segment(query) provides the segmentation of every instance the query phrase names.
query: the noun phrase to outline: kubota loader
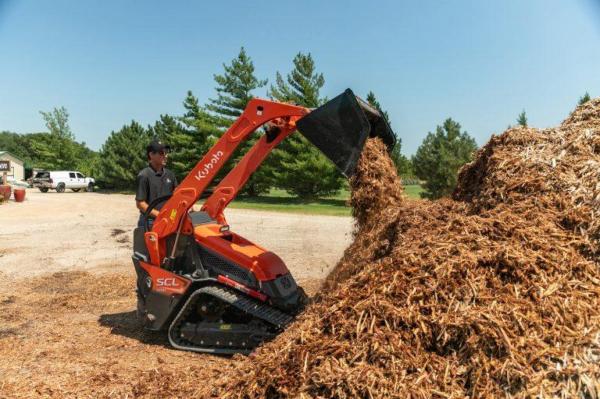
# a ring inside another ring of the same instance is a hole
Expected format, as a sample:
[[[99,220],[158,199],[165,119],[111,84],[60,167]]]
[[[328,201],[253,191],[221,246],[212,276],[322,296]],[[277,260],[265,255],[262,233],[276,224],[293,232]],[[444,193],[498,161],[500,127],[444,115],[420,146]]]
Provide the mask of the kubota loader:
[[[145,213],[146,227],[135,229],[133,261],[137,276],[138,315],[149,330],[167,330],[169,342],[177,349],[223,354],[248,353],[260,343],[273,337],[288,325],[306,302],[304,291],[297,284],[280,257],[231,231],[223,211],[273,148],[297,129],[329,158],[346,177],[352,176],[367,136],[379,136],[391,149],[395,143],[395,136],[380,113],[348,90],[320,107],[312,110],[299,106],[260,99],[251,99],[243,113],[204,156],[170,196],[159,198],[152,202]],[[242,141],[264,125],[264,133],[232,170],[220,181],[198,212],[189,211],[201,197],[217,173]],[[160,203],[164,203],[150,230],[148,227],[148,216]]]

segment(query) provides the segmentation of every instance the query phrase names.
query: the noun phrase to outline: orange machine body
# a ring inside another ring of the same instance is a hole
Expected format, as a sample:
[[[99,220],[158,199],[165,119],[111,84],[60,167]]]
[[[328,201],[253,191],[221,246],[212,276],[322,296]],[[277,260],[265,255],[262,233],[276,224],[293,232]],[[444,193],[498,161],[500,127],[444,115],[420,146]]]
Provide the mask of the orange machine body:
[[[172,196],[164,205],[154,223],[151,231],[146,232],[144,238],[149,255],[148,265],[155,267],[151,269],[143,265],[153,279],[153,287],[158,287],[158,279],[164,278],[164,272],[177,276],[176,283],[185,278],[169,272],[160,266],[168,255],[167,238],[178,233],[188,236],[193,236],[195,241],[204,248],[251,272],[259,282],[271,281],[290,272],[280,257],[269,251],[230,231],[222,231],[229,228],[223,212],[225,208],[235,197],[251,175],[260,165],[273,148],[296,129],[295,122],[310,112],[307,108],[259,99],[252,99],[244,112],[232,126],[198,163],[177,188]],[[218,185],[204,203],[202,208],[215,222],[198,226],[193,225],[188,213],[191,208],[198,200],[221,168],[241,143],[259,128],[268,123],[269,131],[261,136],[254,145]],[[224,275],[226,279],[235,277]]]
[[[153,199],[144,215],[145,225],[134,230],[134,252],[132,258],[137,277],[137,311],[146,328],[153,330],[167,329],[169,341],[174,348],[199,352],[229,354],[248,353],[261,343],[274,337],[291,322],[306,303],[306,294],[298,285],[282,260],[273,253],[231,231],[223,211],[275,146],[299,127],[306,139],[322,151],[344,175],[351,177],[363,145],[368,135],[386,136],[393,146],[393,133],[380,113],[360,100],[349,90],[313,110],[289,104],[257,99],[250,100],[244,111],[189,173],[172,195]],[[203,204],[201,210],[190,211],[207,189],[219,171],[243,141],[264,125],[265,130],[252,147],[214,189]],[[160,203],[164,203],[150,229],[147,217]]]
[[[235,274],[231,275],[225,272],[217,277],[218,281],[235,289],[243,292],[262,301],[267,301],[268,297],[260,291],[260,285],[277,279],[288,274],[289,271],[282,259],[275,254],[253,243],[241,236],[230,231],[222,231],[224,226],[217,223],[209,223],[195,227],[193,233],[195,241],[206,250],[219,255],[219,257],[238,267],[248,270],[254,275],[259,283],[258,286],[251,287],[236,279]],[[188,278],[146,262],[140,262],[140,266],[147,272],[150,278],[147,284],[150,289],[158,294],[170,296],[183,296],[192,285],[192,281]]]
[[[217,224],[207,224],[195,228],[194,233],[196,241],[204,247],[226,258],[233,263],[251,271],[259,281],[267,281],[275,279],[288,273],[289,271],[283,261],[275,254],[253,243],[241,236],[232,232],[220,232],[221,225]]]

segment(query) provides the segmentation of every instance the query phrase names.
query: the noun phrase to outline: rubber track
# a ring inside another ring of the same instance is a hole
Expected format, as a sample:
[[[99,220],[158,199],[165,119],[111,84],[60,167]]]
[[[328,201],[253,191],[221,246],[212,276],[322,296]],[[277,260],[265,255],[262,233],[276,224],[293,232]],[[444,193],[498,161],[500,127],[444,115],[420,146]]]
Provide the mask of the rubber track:
[[[214,286],[208,286],[199,289],[193,292],[185,303],[183,307],[169,328],[169,340],[173,346],[179,349],[201,352],[229,354],[238,353],[250,353],[253,348],[239,348],[233,349],[207,346],[203,347],[198,346],[181,342],[178,336],[179,326],[191,311],[193,307],[189,305],[194,301],[196,296],[206,294],[215,297],[224,302],[227,303],[252,316],[262,320],[280,329],[284,328],[293,321],[293,317],[259,301],[224,287]]]
[[[264,304],[256,300],[245,295],[223,287],[212,286],[208,286],[195,291],[195,293],[202,293],[210,295],[219,299],[253,316],[263,320],[279,328],[284,328],[293,321],[293,317],[276,309],[269,305]]]

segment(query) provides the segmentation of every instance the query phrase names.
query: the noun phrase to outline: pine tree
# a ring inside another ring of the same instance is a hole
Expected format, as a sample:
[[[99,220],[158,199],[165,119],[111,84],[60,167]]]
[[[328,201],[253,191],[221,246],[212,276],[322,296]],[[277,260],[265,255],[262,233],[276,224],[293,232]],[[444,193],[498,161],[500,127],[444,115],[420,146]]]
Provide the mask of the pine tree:
[[[588,92],[586,90],[586,92],[583,96],[579,98],[578,105],[582,105],[589,101],[590,101],[591,98]]]
[[[395,146],[392,149],[390,156],[396,168],[398,175],[404,178],[414,178],[414,171],[411,159],[401,153],[401,145],[397,142]]]
[[[112,132],[103,145],[100,154],[98,177],[99,184],[107,188],[122,189],[129,189],[134,190],[136,177],[140,170],[144,168],[147,164],[147,157],[145,149],[151,138],[150,133],[137,122],[133,121],[129,125],[125,125],[117,132]]]
[[[465,132],[461,132],[461,125],[449,118],[441,126],[437,126],[435,133],[429,132],[413,158],[413,164],[416,176],[425,181],[424,187],[425,191],[420,195],[425,198],[434,199],[450,195],[456,185],[458,171],[461,166],[470,161],[477,147],[475,141]]]
[[[523,110],[519,115],[517,119],[518,126],[519,125],[523,127],[527,127],[528,126],[528,122],[525,110]]]
[[[168,168],[172,170],[177,177],[178,181],[182,181],[208,150],[210,144],[214,142],[213,135],[218,134],[215,128],[213,134],[209,134],[205,128],[201,127],[198,118],[203,116],[197,116],[188,120],[186,116],[182,118],[178,118],[168,115],[161,115],[159,120],[152,126],[148,127],[149,133],[152,137],[160,140],[169,145],[171,149],[168,158]],[[191,123],[189,127],[180,122],[182,119]],[[188,98],[193,96],[190,92]]]
[[[195,150],[192,140],[192,136],[177,119],[169,115],[160,115],[160,119],[152,126],[148,126],[149,135],[169,145],[171,149],[168,158],[168,168],[173,171],[178,181],[181,181],[193,167],[199,158],[194,156]]]
[[[334,194],[340,190],[344,181],[343,177],[326,157],[300,134],[292,134],[282,142],[273,154],[273,173],[276,185],[297,196],[307,199]],[[270,87],[269,95],[278,101],[291,102],[305,107],[314,108],[324,103],[326,99],[320,97],[320,90],[325,82],[323,75],[317,72],[311,55],[298,53],[293,61],[294,68],[284,81],[281,74],[277,72],[275,84]]]
[[[255,75],[253,62],[242,46],[237,57],[233,59],[229,65],[223,64],[224,70],[223,75],[215,75],[217,98],[210,100],[206,107],[213,117],[216,124],[224,133],[242,113],[250,100],[254,97],[253,91],[266,85],[268,80],[259,80]],[[240,193],[254,196],[268,191],[272,183],[268,169],[268,162],[266,162],[250,177]],[[233,155],[219,176],[223,176],[233,168],[250,148],[256,143],[258,132],[256,132],[245,141]]]
[[[189,90],[183,103],[186,112],[183,116],[175,117],[168,115],[161,115],[159,120],[148,129],[150,136],[158,138],[171,147],[171,151],[169,155],[168,167],[174,172],[180,183],[212,146],[221,132],[216,126],[212,117],[199,104],[198,99]]]
[[[382,109],[380,104],[372,90],[368,92],[366,99],[368,103],[379,111],[383,116],[387,123],[391,126],[391,122],[388,113]],[[400,137],[396,139],[400,140]]]
[[[222,132],[217,126],[215,120],[204,108],[200,106],[198,100],[189,90],[183,104],[186,111],[182,117],[178,118],[185,126],[187,131],[191,137],[195,160],[191,165],[192,168],[208,151],[215,143]]]
[[[237,57],[232,60],[230,65],[223,64],[224,72],[222,75],[213,75],[216,83],[217,98],[210,100],[206,108],[214,114],[218,126],[226,130],[241,115],[249,101],[254,97],[252,93],[255,89],[263,87],[267,84],[267,80],[259,80],[254,74],[255,69],[252,61],[245,51],[244,47],[242,47]]]
[[[412,177],[413,173],[411,161],[406,156],[401,153],[402,139],[396,134],[396,143],[391,152],[390,155],[395,165],[399,175],[405,177]],[[391,123],[388,112],[383,110],[381,106],[374,93],[371,90],[367,95],[366,99],[368,103],[379,111],[390,126],[391,126]]]
[[[277,72],[275,86],[271,85],[270,90],[270,96],[278,100],[292,103],[310,108],[315,108],[326,102],[326,99],[320,97],[320,90],[324,85],[325,81],[322,73],[316,73],[314,61],[310,53],[306,54],[298,53],[293,60],[294,68],[285,80],[279,72]]]

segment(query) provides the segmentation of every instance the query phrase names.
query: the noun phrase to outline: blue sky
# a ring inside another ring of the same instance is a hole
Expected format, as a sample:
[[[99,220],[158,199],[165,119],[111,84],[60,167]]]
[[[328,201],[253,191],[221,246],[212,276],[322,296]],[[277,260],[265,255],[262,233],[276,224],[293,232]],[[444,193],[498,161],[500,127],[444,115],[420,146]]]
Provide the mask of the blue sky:
[[[455,118],[482,145],[492,133],[502,132],[524,108],[533,127],[553,126],[565,118],[585,91],[600,97],[600,4],[599,0],[397,1],[222,1],[218,2],[184,1],[68,1],[0,0],[0,129],[23,133],[45,130],[39,111],[65,105],[71,114],[70,123],[78,141],[85,141],[92,149],[99,149],[109,133],[134,119],[146,125],[154,122],[162,113],[182,114],[182,101],[189,88],[204,102],[215,96],[213,76],[244,46],[254,62],[258,76],[273,81],[276,71],[288,73],[295,53],[311,52],[326,81],[322,94],[332,97],[349,87],[362,96],[372,89],[390,115],[395,132],[403,139],[403,153],[413,154],[424,137],[447,117]],[[264,97],[266,90],[258,90],[256,94]]]

